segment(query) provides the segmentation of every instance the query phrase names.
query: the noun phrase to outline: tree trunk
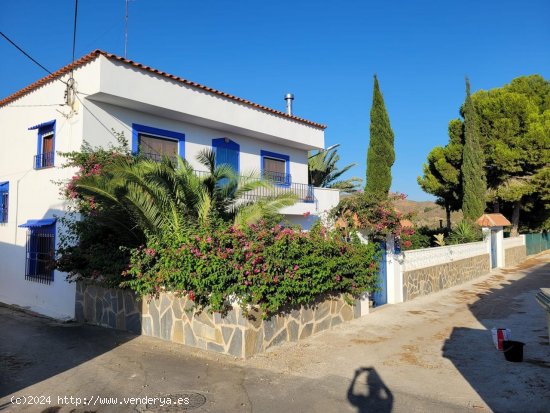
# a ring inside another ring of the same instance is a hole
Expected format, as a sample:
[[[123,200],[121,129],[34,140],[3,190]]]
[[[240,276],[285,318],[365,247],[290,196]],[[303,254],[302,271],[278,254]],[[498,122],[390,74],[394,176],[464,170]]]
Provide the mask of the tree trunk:
[[[511,236],[514,237],[518,235],[519,220],[521,205],[521,201],[519,200],[514,202],[514,207],[512,217],[512,225]]]
[[[446,214],[447,228],[450,232],[451,228],[451,210],[450,205],[446,204],[445,207]]]
[[[496,200],[493,200],[493,212],[496,213],[500,213],[500,204],[498,199],[494,199]]]

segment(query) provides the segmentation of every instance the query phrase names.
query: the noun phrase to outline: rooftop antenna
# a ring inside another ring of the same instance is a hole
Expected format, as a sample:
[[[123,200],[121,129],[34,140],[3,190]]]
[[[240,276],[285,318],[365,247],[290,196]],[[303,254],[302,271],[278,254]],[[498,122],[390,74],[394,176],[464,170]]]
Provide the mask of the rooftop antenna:
[[[124,58],[127,58],[127,49],[128,29],[128,4],[129,0],[125,0],[125,39],[124,54]]]
[[[134,1],[132,0],[125,0],[125,36],[124,55],[125,60],[127,57],[127,51],[128,33],[128,17],[129,5],[129,1]]]

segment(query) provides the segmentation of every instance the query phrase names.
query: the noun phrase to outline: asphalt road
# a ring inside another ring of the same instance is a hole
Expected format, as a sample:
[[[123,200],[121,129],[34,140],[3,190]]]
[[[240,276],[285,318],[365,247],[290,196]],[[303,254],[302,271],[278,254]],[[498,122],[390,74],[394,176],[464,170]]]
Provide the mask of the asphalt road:
[[[62,323],[24,313],[8,307],[0,307],[0,412],[152,412],[156,411],[229,412],[490,412],[550,412],[550,350],[544,310],[535,303],[534,297],[539,287],[550,287],[550,253],[530,259],[519,267],[496,272],[448,290],[402,304],[385,306],[362,318],[294,344],[287,344],[247,360],[239,360],[123,332],[72,323]],[[490,330],[493,326],[510,328],[514,339],[526,342],[524,363],[509,363],[493,346]]]

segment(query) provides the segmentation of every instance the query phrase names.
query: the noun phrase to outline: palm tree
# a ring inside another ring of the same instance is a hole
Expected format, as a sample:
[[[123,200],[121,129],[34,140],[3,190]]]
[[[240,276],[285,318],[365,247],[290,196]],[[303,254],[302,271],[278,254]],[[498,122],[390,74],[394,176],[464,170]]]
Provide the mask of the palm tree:
[[[180,158],[175,161],[166,158],[159,162],[143,158],[122,158],[115,160],[107,166],[101,174],[81,177],[74,185],[75,189],[84,199],[93,200],[104,213],[98,214],[104,220],[109,220],[104,224],[131,233],[145,233],[158,234],[162,231],[180,232],[189,222],[206,225],[215,217],[241,225],[255,222],[262,218],[269,217],[277,214],[280,208],[294,204],[297,200],[297,196],[291,192],[259,198],[254,194],[261,187],[268,193],[274,188],[270,182],[257,178],[253,173],[243,178],[238,176],[230,165],[224,164],[216,166],[215,155],[212,150],[202,150],[196,158],[208,171],[198,174],[185,159]]]
[[[318,187],[338,189],[343,192],[349,193],[357,191],[362,182],[361,178],[354,177],[343,180],[336,180],[357,164],[350,164],[341,169],[338,168],[337,163],[340,158],[337,152],[338,144],[316,153],[311,153],[308,159],[309,179],[309,184]]]

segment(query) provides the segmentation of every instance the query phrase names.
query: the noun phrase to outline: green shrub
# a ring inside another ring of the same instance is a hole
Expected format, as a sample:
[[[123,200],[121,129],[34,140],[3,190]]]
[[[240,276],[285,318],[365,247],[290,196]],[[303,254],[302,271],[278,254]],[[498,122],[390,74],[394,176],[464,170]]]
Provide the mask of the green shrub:
[[[378,270],[376,244],[363,245],[356,239],[345,243],[337,232],[330,232],[319,225],[306,234],[295,228],[284,228],[279,225],[271,225],[262,220],[258,224],[247,226],[241,229],[221,223],[209,228],[199,227],[190,229],[178,234],[167,234],[163,238],[152,237],[146,246],[133,250],[130,267],[125,273],[127,279],[121,285],[129,287],[141,295],[156,294],[162,291],[169,291],[188,296],[200,308],[223,312],[231,301],[236,301],[246,310],[249,305],[258,306],[267,317],[287,307],[310,303],[323,294],[349,294],[356,296],[366,291],[373,292],[376,287]]]
[[[476,225],[468,223],[467,221],[460,221],[457,225],[451,232],[448,238],[448,244],[459,244],[473,242],[482,240],[482,232],[480,227]]]

